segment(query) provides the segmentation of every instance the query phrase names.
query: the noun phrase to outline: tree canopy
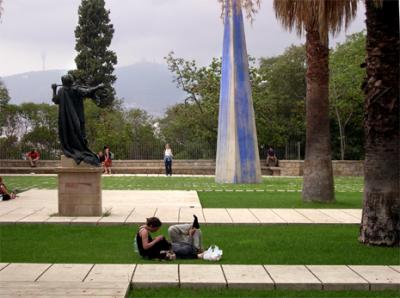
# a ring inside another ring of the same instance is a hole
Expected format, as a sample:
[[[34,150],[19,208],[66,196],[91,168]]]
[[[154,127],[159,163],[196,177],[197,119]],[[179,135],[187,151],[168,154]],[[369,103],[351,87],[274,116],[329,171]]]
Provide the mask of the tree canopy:
[[[108,49],[111,43],[114,33],[114,29],[109,17],[110,12],[105,9],[105,0],[82,0],[79,10],[79,21],[75,31],[76,43],[75,49],[78,53],[75,59],[77,69],[71,72],[79,84],[89,86],[95,86],[101,83],[105,84],[105,88],[96,92],[96,104],[101,107],[111,107],[114,103],[116,94],[112,85],[116,81],[116,77],[113,73],[114,67],[117,63],[117,58],[116,53]]]

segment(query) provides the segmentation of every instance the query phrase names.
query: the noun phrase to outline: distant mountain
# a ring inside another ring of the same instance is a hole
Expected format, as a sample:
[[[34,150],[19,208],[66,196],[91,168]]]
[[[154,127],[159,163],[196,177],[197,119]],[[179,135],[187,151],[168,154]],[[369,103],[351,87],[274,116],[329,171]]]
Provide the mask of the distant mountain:
[[[114,86],[116,90],[118,98],[123,99],[125,106],[129,108],[133,107],[142,109],[153,115],[158,116],[163,115],[167,107],[183,101],[184,97],[184,93],[175,87],[177,86],[172,82],[173,78],[166,65],[154,63],[149,63],[144,62],[122,67],[117,67],[115,71],[117,80]],[[9,91],[11,99],[10,103],[17,104],[24,102],[47,103],[51,103],[51,89],[50,87],[52,83],[60,83],[61,76],[66,73],[66,70],[51,70],[45,71],[31,72],[3,77],[2,79]]]

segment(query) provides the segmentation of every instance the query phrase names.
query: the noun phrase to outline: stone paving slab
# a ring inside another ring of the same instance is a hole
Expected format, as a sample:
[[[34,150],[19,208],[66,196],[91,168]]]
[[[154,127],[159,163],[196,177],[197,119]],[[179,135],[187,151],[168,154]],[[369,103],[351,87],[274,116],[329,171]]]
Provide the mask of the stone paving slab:
[[[307,218],[314,223],[336,224],[340,222],[331,217],[327,214],[322,212],[317,209],[296,209],[296,211]]]
[[[102,217],[75,217],[71,222],[71,224],[84,225],[97,225],[99,221]]]
[[[208,209],[203,209],[203,212],[206,223],[232,223],[232,220],[228,213],[226,209],[220,208],[210,208]]]
[[[298,210],[295,209],[270,209],[281,218],[288,223],[307,223],[305,224],[314,223],[309,219],[307,218],[303,215],[296,211]]]
[[[345,224],[359,224],[361,220],[361,216],[360,218],[356,218],[356,217],[351,215],[340,209],[319,209],[319,211],[320,211],[335,219],[339,222]]]
[[[48,218],[49,219],[45,221],[45,223],[58,224],[69,224],[77,217],[72,217],[56,216],[52,216]]]
[[[221,266],[217,265],[179,265],[180,284],[182,288],[200,288],[204,287],[211,288],[226,288],[226,282]]]
[[[101,282],[102,283],[109,282],[113,282],[117,283],[119,282],[126,283],[130,283],[136,266],[135,264],[96,264],[89,273],[84,280],[85,283]]]
[[[180,208],[179,219],[179,223],[192,223],[194,218],[193,219],[193,214],[195,214],[198,218],[199,223],[205,223],[205,220],[203,214],[202,208]]]
[[[256,224],[260,223],[258,219],[248,210],[250,209],[236,208],[229,208],[227,210],[234,224]]]
[[[321,282],[303,265],[263,265],[275,283],[275,287],[278,289],[305,290],[321,290],[322,286]]]
[[[0,281],[30,281],[34,281],[46,270],[52,265],[50,264],[41,264],[19,263],[12,263],[0,271]]]
[[[262,265],[222,265],[223,271],[225,275],[227,282],[228,288],[238,288],[261,289],[274,289],[274,283],[267,273]]]
[[[400,273],[400,266],[394,265],[392,265],[389,267],[396,271]]]
[[[342,265],[307,265],[307,268],[322,282],[324,290],[369,290],[369,286],[368,282],[346,266]]]
[[[125,213],[113,213],[112,209],[110,215],[101,217],[100,220],[98,220],[97,224],[102,225],[103,225],[122,224],[126,222],[132,211],[127,210],[127,212]]]
[[[252,208],[250,209],[249,209],[251,213],[253,213],[259,221],[260,223],[265,224],[273,224],[278,223],[283,224],[287,222],[284,220],[275,213],[270,209],[262,209]]]
[[[37,281],[46,282],[82,282],[86,276],[87,276],[91,269],[95,265],[91,264],[54,264],[37,279]]]
[[[134,207],[173,207],[177,208],[184,207],[202,207],[196,191],[168,190],[102,190],[104,206],[109,205],[116,206],[121,204]]]
[[[0,222],[3,223],[14,223],[30,215],[32,215],[39,211],[41,209],[43,209],[43,207],[41,208],[18,208],[11,211],[1,216],[0,217]]]
[[[149,288],[164,287],[178,287],[179,285],[178,265],[172,264],[161,265],[139,264],[136,268],[132,281],[133,288],[142,288],[146,287]]]
[[[398,289],[400,289],[400,273],[392,269],[388,266],[375,266],[353,265],[349,267],[366,280],[370,283],[370,289],[373,290]]]
[[[10,264],[8,263],[0,263],[0,271],[8,265]]]
[[[157,208],[155,208],[137,207],[137,209],[136,207],[127,219],[126,219],[125,223],[145,223],[147,218],[154,216],[157,210]]]
[[[162,207],[158,208],[155,215],[156,217],[160,218],[163,223],[178,223],[179,221],[179,208],[173,208]]]
[[[3,216],[17,209],[19,208],[13,205],[9,205],[7,204],[11,201],[2,201],[0,206],[1,206],[0,212],[0,216]]]
[[[68,298],[75,297],[75,298],[82,297],[86,298],[91,297],[107,297],[124,298],[128,290],[129,283],[93,283],[71,282],[0,282],[0,297],[17,297],[15,296],[26,297],[44,298],[51,297],[64,297]]]
[[[50,216],[48,215],[40,214],[36,214],[36,213],[29,216],[23,218],[17,221],[17,223],[33,224],[38,223],[42,223],[47,222],[50,218]]]
[[[362,209],[343,209],[344,212],[352,216],[361,222],[362,213]]]

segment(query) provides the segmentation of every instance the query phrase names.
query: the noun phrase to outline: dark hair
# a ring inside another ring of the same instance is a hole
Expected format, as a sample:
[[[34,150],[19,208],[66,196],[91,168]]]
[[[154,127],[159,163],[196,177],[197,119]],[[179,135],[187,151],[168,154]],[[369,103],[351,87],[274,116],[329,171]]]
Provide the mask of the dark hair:
[[[151,217],[146,219],[146,225],[154,228],[159,227],[162,225],[161,220],[160,222],[159,218],[155,217]]]

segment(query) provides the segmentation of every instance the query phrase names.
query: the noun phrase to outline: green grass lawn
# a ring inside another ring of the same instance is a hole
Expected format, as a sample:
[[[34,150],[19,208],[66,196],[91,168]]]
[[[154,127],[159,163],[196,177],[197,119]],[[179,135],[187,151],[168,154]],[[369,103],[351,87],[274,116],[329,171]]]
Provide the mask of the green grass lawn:
[[[399,291],[394,290],[378,291],[299,291],[277,290],[262,290],[240,289],[194,289],[160,288],[158,289],[134,289],[130,291],[129,296],[130,298],[134,298],[138,297],[143,298],[185,298],[189,297],[194,298],[214,298],[218,297],[227,298],[265,298],[269,297],[280,298],[325,298],[329,297],[342,298],[364,298],[373,297],[377,298],[394,297],[399,297]]]
[[[173,190],[195,190],[199,191],[212,190],[230,190],[234,191],[258,190],[274,191],[279,190],[285,190],[300,191],[302,188],[302,178],[268,177],[263,177],[261,184],[216,184],[213,177],[165,177],[161,176],[157,177],[130,176],[114,177],[103,176],[103,189],[119,189],[124,190],[128,189]],[[10,189],[32,188],[55,189],[57,186],[57,176],[37,176],[33,175],[29,176],[4,176],[3,178]],[[363,187],[363,177],[335,177],[335,189],[339,192],[361,192]]]
[[[327,204],[315,203],[306,203],[302,201],[301,193],[297,192],[218,192],[199,192],[198,194],[203,208],[339,208],[349,209],[358,208],[362,208],[362,193],[358,192],[348,192],[344,193],[340,192],[335,192],[336,202]]]
[[[205,247],[216,243],[224,252],[223,258],[220,263],[225,264],[359,264],[400,265],[399,249],[367,246],[357,243],[358,227],[338,225],[313,225],[312,227],[304,225],[273,225],[269,226],[251,225],[225,226],[221,225],[208,225],[202,227]],[[147,263],[156,262],[141,259],[134,250],[133,245],[134,237],[137,230],[137,226],[96,226],[36,225],[0,225],[0,262],[57,263]],[[184,263],[202,263],[206,261],[194,260],[178,261]],[[166,235],[167,226],[163,226],[160,232]]]
[[[131,189],[154,190],[194,190],[198,191],[199,197],[204,208],[362,208],[362,178],[358,177],[335,177],[336,189],[336,202],[328,204],[314,203],[304,203],[301,198],[301,191],[302,178],[292,178],[264,177],[262,183],[254,185],[236,184],[215,184],[214,178],[206,177],[148,177],[127,176],[123,177],[103,177],[103,189],[118,189],[122,190]],[[53,189],[57,188],[57,178],[54,176],[7,176],[3,178],[10,189],[25,189],[30,188]]]

